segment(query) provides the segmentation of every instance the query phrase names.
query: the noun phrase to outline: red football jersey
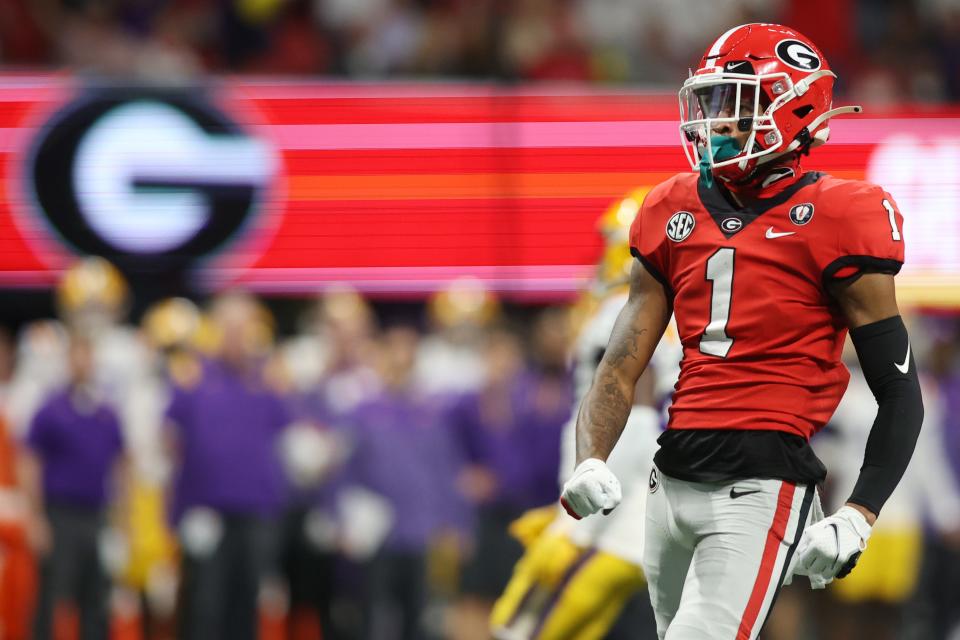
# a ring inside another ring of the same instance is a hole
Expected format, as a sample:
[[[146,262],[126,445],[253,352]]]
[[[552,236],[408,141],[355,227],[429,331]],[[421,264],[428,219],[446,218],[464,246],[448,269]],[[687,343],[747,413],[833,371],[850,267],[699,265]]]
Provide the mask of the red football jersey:
[[[829,420],[844,393],[850,375],[840,359],[847,324],[825,289],[827,282],[866,270],[897,274],[904,259],[902,218],[892,197],[876,185],[808,172],[773,196],[742,210],[731,204],[715,186],[709,188],[699,182],[697,174],[680,174],[655,187],[647,196],[630,232],[631,250],[671,292],[684,355],[670,413],[670,429],[744,429],[779,430],[809,438]]]

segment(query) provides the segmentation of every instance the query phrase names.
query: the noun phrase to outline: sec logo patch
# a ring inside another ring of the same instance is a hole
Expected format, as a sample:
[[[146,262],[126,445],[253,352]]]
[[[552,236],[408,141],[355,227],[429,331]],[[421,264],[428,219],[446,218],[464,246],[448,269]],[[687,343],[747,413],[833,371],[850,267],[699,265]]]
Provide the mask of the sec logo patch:
[[[649,489],[650,493],[656,492],[660,485],[660,482],[657,469],[654,467],[651,471],[649,478]]]
[[[690,212],[684,211],[678,211],[669,220],[666,229],[666,233],[669,239],[675,242],[680,242],[686,239],[692,232],[695,226],[695,218]]]
[[[789,211],[789,217],[794,224],[801,226],[806,225],[812,219],[814,212],[814,205],[811,203],[804,203],[802,204],[794,205]]]

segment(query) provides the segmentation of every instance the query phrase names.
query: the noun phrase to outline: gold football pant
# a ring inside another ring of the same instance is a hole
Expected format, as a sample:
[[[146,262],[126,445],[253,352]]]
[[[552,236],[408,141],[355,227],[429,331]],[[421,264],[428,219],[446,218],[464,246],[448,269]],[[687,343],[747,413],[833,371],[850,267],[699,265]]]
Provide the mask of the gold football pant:
[[[840,600],[849,603],[877,601],[893,604],[902,603],[912,594],[917,582],[921,561],[923,539],[921,529],[905,527],[894,530],[879,528],[873,532],[868,543],[868,550],[862,555],[853,571],[845,579],[835,581],[830,585],[833,592]]]
[[[547,531],[531,542],[525,554],[517,564],[511,579],[504,592],[494,605],[491,617],[491,631],[497,640],[591,640],[604,638],[628,599],[644,584],[641,568],[614,555],[594,549],[577,547],[565,535]]]

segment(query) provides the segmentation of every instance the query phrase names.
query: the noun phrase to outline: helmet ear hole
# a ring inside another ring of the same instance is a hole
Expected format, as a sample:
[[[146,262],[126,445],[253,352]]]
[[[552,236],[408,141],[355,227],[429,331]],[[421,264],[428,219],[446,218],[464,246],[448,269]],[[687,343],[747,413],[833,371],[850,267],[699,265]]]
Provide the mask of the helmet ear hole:
[[[804,118],[815,108],[811,105],[804,105],[793,110],[794,115],[799,118]]]

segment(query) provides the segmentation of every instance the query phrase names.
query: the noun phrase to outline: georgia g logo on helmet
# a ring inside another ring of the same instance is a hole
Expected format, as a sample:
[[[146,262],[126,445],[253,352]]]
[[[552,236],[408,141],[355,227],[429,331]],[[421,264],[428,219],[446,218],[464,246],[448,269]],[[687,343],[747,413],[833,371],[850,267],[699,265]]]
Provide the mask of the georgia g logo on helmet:
[[[819,57],[814,50],[806,44],[796,39],[786,39],[777,44],[775,51],[778,58],[787,65],[795,69],[802,71],[817,71],[821,66],[821,62]]]

